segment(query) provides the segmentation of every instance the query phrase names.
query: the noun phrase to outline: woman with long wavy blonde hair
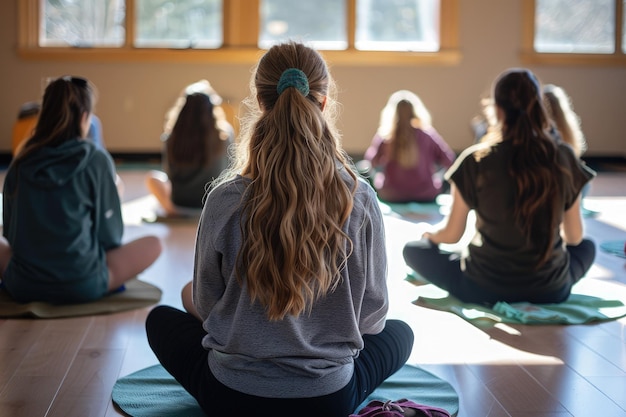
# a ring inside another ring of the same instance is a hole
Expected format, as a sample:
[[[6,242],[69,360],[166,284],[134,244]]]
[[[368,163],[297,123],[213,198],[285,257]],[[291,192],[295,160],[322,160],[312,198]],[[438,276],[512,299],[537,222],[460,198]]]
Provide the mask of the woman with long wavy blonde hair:
[[[481,142],[466,149],[445,176],[451,182],[452,206],[446,222],[440,228],[424,234],[422,241],[408,243],[404,249],[405,262],[421,276],[465,302],[493,304],[499,301],[509,302],[558,303],[567,299],[573,285],[585,275],[595,259],[595,244],[585,237],[580,207],[581,190],[596,174],[580,161],[570,146],[554,140],[549,131],[550,123],[544,107],[540,82],[530,70],[514,68],[503,72],[495,81],[493,91],[493,104],[498,123]],[[476,212],[476,228],[475,235],[461,257],[439,250],[438,244],[458,242],[465,233],[469,210]]]
[[[303,44],[292,42],[271,47],[257,64],[251,83],[251,95],[245,102],[250,111],[242,124],[242,134],[231,168],[214,183],[205,204],[197,232],[194,278],[183,290],[184,312],[166,306],[154,308],[147,320],[148,341],[162,364],[197,400],[207,415],[348,416],[376,387],[405,363],[414,344],[411,327],[398,320],[385,320],[388,307],[384,226],[374,191],[366,182],[356,176],[340,144],[340,138],[334,126],[335,106],[333,81],[321,54]]]

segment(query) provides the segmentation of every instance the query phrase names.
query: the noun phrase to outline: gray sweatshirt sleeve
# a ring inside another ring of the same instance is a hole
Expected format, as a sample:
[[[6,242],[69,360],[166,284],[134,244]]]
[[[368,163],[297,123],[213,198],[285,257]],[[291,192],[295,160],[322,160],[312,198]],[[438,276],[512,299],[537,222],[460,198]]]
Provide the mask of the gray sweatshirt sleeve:
[[[361,187],[366,188],[364,206],[365,214],[362,231],[364,253],[366,257],[363,261],[365,280],[366,284],[359,319],[359,327],[361,334],[376,334],[383,330],[388,309],[387,274],[387,262],[384,224],[381,211],[374,193],[370,187]]]
[[[214,242],[215,238],[227,239],[239,239],[239,237],[230,235],[226,236],[221,232],[224,228],[224,212],[232,211],[232,207],[229,207],[230,200],[222,187],[212,191],[205,203],[199,222],[196,239],[194,262],[193,285],[193,303],[204,322],[207,318],[211,311],[223,296],[225,290],[228,277],[222,275],[223,267],[223,254],[216,249]]]

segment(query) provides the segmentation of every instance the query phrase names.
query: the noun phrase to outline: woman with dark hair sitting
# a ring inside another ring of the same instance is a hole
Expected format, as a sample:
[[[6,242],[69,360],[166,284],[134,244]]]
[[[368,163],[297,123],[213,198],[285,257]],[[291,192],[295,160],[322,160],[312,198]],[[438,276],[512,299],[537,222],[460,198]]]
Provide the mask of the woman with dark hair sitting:
[[[554,140],[550,133],[550,121],[544,109],[541,86],[534,74],[527,69],[512,69],[500,75],[494,84],[493,99],[498,124],[481,142],[465,150],[445,175],[451,185],[452,202],[451,211],[443,228],[424,233],[422,241],[408,243],[404,249],[404,259],[419,275],[465,302],[493,304],[498,301],[513,302],[558,303],[567,299],[573,285],[585,275],[595,259],[595,243],[583,238],[583,224],[580,207],[582,188],[596,175],[581,162],[569,145]],[[476,212],[476,233],[461,257],[451,255],[437,248],[440,243],[457,243],[464,234],[470,209]]]

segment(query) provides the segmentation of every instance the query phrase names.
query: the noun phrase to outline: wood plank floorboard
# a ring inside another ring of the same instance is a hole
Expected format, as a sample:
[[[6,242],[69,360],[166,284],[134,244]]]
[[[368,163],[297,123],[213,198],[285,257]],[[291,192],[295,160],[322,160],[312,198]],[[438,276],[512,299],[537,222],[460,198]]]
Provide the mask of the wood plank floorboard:
[[[415,334],[415,346],[409,361],[448,381],[458,391],[460,406],[458,417],[565,417],[626,416],[626,319],[586,325],[558,326],[506,325],[488,328],[478,327],[455,315],[415,305],[418,288],[404,279],[407,272],[401,253],[405,242],[417,238],[427,223],[436,223],[443,219],[443,213],[420,214],[408,219],[385,213],[389,265],[390,317],[403,319],[411,325]],[[150,307],[116,314],[53,320],[19,319],[0,319],[0,417],[50,417],[65,416],[112,417],[125,415],[111,401],[112,387],[118,378],[157,363],[146,341],[144,323]],[[152,233],[158,235],[164,242],[164,254],[139,278],[158,286],[163,292],[161,303],[181,308],[180,290],[191,279],[196,226],[192,223],[145,223],[140,218],[156,204],[147,194],[144,183],[146,170],[121,168],[119,173],[124,182],[124,201],[125,240]],[[586,234],[598,243],[609,240],[626,240],[626,172],[600,172],[584,202],[586,207],[599,213],[585,219]],[[596,262],[585,279],[595,285],[626,292],[626,259],[597,250]]]

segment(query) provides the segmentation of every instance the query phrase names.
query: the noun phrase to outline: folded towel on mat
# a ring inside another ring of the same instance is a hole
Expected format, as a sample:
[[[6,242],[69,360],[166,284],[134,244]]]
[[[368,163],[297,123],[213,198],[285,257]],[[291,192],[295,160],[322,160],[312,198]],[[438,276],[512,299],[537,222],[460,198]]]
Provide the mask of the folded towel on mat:
[[[600,283],[584,279],[575,285],[571,295],[566,301],[556,304],[536,304],[525,302],[512,303],[498,302],[491,307],[463,302],[431,284],[419,286],[421,294],[414,304],[439,310],[451,312],[471,322],[484,324],[497,323],[511,323],[537,325],[554,324],[584,324],[618,319],[626,315],[626,297],[624,289],[613,285],[614,289],[608,288],[608,283]]]
[[[615,255],[626,259],[626,240],[616,240],[614,241],[607,241],[601,242],[599,246],[601,250],[607,253]]]

